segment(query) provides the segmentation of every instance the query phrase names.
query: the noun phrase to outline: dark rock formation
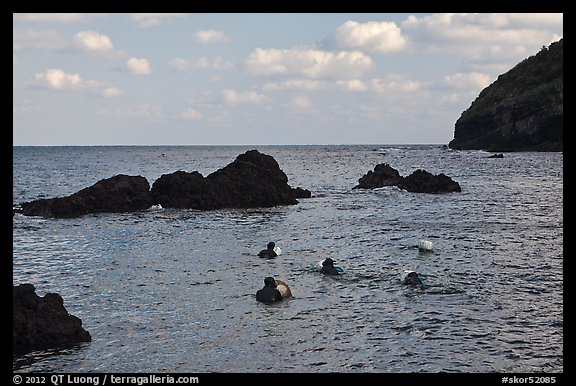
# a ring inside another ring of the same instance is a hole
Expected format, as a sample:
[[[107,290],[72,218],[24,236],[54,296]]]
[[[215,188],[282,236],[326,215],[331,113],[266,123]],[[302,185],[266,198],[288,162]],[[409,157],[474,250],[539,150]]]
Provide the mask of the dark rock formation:
[[[494,154],[490,156],[486,157],[489,158],[502,158],[504,157],[502,153],[497,153],[499,154]]]
[[[101,180],[92,186],[81,190],[69,196],[49,199],[41,199],[21,204],[20,212],[24,215],[63,218],[76,217],[92,213],[111,212],[128,212],[146,209],[153,205],[149,191],[150,187],[146,178],[139,176],[116,175],[110,178]]]
[[[300,187],[295,187],[297,188],[292,188],[292,192],[295,198],[311,198],[312,194],[311,193],[308,189],[304,189]]]
[[[56,293],[49,293],[40,298],[35,292],[33,284],[21,284],[13,287],[13,348],[16,353],[28,351],[32,349],[42,349],[68,347],[83,342],[91,342],[91,336],[82,326],[82,321],[77,317],[69,314],[64,306],[62,297]]]
[[[297,197],[310,197],[310,192],[299,188],[294,189],[289,186],[287,177],[273,157],[261,153],[256,150],[252,150],[238,156],[232,163],[204,178],[201,174],[196,171],[191,173],[180,171],[163,175],[153,183],[151,192],[154,202],[165,208],[188,208],[206,210],[225,208],[237,208],[270,207],[280,205],[289,205],[298,204]]]
[[[204,177],[197,171],[190,173],[183,171],[177,171],[170,174],[164,174],[153,183],[151,193],[155,204],[159,204],[165,208],[198,208],[207,209],[212,201],[212,192],[209,190]]]
[[[424,170],[418,169],[407,177],[403,178],[401,182],[397,185],[398,188],[406,190],[410,192],[425,193],[431,193],[435,194],[440,193],[457,192],[461,192],[461,188],[458,183],[454,181],[449,177],[442,173],[438,175],[434,175]]]
[[[198,171],[190,173],[181,171],[163,175],[155,181],[151,189],[146,177],[138,176],[117,175],[108,179],[103,179],[92,186],[81,190],[69,196],[49,199],[42,199],[24,203],[18,209],[14,209],[12,213],[21,213],[25,215],[61,218],[76,217],[91,213],[112,212],[128,212],[146,209],[157,203],[166,208],[188,208],[204,210],[223,208],[246,208],[298,204],[297,198],[308,198],[312,196],[309,190],[289,187],[287,177],[273,157],[261,153],[256,150],[252,150],[238,156],[234,162],[204,178]]]
[[[364,188],[365,189],[372,189],[387,186],[394,186],[411,192],[424,193],[437,193],[460,192],[461,189],[458,183],[454,181],[449,177],[443,174],[435,175],[423,170],[417,170],[407,177],[400,176],[399,172],[387,164],[379,164],[374,168],[374,172],[370,171],[359,179],[359,184],[352,189]]]
[[[352,189],[364,188],[365,189],[371,189],[386,186],[397,186],[402,179],[398,171],[387,164],[379,164],[375,166],[374,171],[370,171],[358,180],[359,184]]]
[[[563,151],[563,39],[547,47],[543,47],[539,53],[524,60],[483,90],[467,110],[463,112],[455,125],[454,138],[449,144],[450,148],[463,150],[514,151]]]

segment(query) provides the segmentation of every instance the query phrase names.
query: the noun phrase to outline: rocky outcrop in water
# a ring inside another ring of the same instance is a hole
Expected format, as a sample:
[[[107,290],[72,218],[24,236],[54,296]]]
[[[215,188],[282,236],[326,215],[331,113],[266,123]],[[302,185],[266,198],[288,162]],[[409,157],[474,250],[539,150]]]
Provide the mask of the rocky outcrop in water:
[[[165,208],[188,208],[204,210],[223,208],[237,208],[270,207],[280,205],[293,205],[298,203],[297,198],[312,196],[309,191],[299,188],[294,189],[289,186],[287,177],[273,157],[261,153],[256,150],[252,150],[238,156],[232,163],[204,178],[198,171],[190,173],[180,171],[163,175],[152,184],[151,194],[154,202]]]
[[[84,342],[91,342],[91,336],[82,326],[82,322],[78,317],[69,314],[64,306],[62,297],[56,293],[49,293],[40,298],[36,293],[33,284],[21,284],[13,287],[13,348],[15,352],[24,352],[34,349],[61,348]]]
[[[372,189],[387,186],[395,186],[399,188],[410,192],[425,193],[436,193],[461,192],[461,188],[459,184],[444,174],[434,175],[426,171],[419,169],[406,177],[402,177],[397,170],[386,164],[379,164],[375,166],[374,171],[370,171],[360,178],[358,184],[352,189]]]
[[[163,175],[155,181],[151,188],[146,178],[139,176],[116,175],[110,178],[101,180],[92,186],[81,190],[69,196],[49,199],[42,199],[24,203],[14,211],[25,215],[61,218],[76,217],[92,213],[115,212],[129,212],[148,209],[153,205],[158,204],[165,208],[188,208],[206,210],[224,208],[237,208],[270,207],[278,205],[292,205],[298,203],[297,198],[306,198],[311,197],[310,191],[300,188],[293,188],[288,185],[288,179],[273,157],[261,153],[256,150],[252,150],[238,156],[231,164],[205,177],[196,171],[190,173],[181,171]]]
[[[67,218],[76,217],[92,213],[113,212],[129,212],[146,209],[153,205],[152,199],[149,193],[150,186],[146,178],[139,176],[130,176],[121,174],[110,178],[101,180],[92,186],[81,190],[69,196],[47,199],[42,199],[24,203],[18,211],[24,215],[60,218]]]
[[[398,184],[398,188],[406,190],[410,192],[439,194],[437,193],[461,192],[461,188],[460,185],[449,177],[442,173],[437,175],[434,175],[424,170],[418,169],[408,176],[402,179],[402,181]]]
[[[543,47],[539,53],[524,60],[483,90],[477,98],[455,123],[454,139],[449,143],[449,148],[463,150],[514,151],[563,151],[563,39],[547,47]]]
[[[369,171],[362,177],[358,180],[359,184],[352,189],[364,188],[365,189],[372,189],[387,186],[397,186],[401,181],[403,177],[401,177],[398,171],[387,164],[379,164],[375,166],[374,171]]]

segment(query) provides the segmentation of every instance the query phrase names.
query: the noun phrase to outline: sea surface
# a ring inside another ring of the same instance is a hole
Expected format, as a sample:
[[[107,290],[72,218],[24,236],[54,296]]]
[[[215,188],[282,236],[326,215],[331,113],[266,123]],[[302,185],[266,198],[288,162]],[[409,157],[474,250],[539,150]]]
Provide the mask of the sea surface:
[[[37,351],[13,358],[14,372],[29,372],[330,373],[473,373],[514,372],[563,373],[563,153],[507,152],[502,159],[490,159],[485,151],[453,151],[438,145],[353,145],[347,146],[159,146],[13,147],[13,203],[66,196],[116,174],[143,175],[151,185],[159,176],[179,170],[207,175],[232,162],[239,154],[252,149],[273,156],[287,175],[291,186],[309,189],[314,196],[292,206],[206,211],[154,207],[145,211],[120,214],[97,214],[71,219],[48,219],[18,215],[13,216],[13,284],[32,283],[39,295],[59,292],[69,313],[80,317],[93,340],[70,349]],[[437,194],[412,193],[392,187],[369,190],[352,189],[360,177],[380,163],[387,163],[406,177],[417,169],[446,174],[461,185],[461,193]],[[295,297],[272,306],[257,303],[254,296],[268,275],[288,283]],[[322,276],[316,263],[329,256],[346,272],[338,277]],[[407,287],[400,280],[404,270],[417,270],[426,286],[422,289]],[[255,256],[271,240],[283,249],[281,255],[271,261]],[[421,239],[433,242],[433,251],[421,253],[416,246]]]

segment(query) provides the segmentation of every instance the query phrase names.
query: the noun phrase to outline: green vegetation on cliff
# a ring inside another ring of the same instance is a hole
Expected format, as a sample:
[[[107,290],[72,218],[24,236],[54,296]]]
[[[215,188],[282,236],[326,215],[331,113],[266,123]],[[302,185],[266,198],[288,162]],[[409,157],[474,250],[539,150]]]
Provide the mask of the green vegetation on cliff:
[[[467,110],[463,112],[455,125],[454,139],[448,145],[455,149],[482,149],[492,151],[563,151],[563,38],[547,47],[542,47],[539,53],[524,60],[506,73],[499,76],[497,80],[483,90]]]

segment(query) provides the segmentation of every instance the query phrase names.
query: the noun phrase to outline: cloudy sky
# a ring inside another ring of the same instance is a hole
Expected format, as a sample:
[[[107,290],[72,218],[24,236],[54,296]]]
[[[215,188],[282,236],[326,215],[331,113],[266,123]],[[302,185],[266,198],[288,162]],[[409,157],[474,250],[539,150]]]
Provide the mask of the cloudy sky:
[[[518,63],[563,36],[563,15],[550,13],[498,14],[304,13],[242,14],[13,14],[13,145],[249,144],[447,144],[453,137],[455,121],[484,88]]]

